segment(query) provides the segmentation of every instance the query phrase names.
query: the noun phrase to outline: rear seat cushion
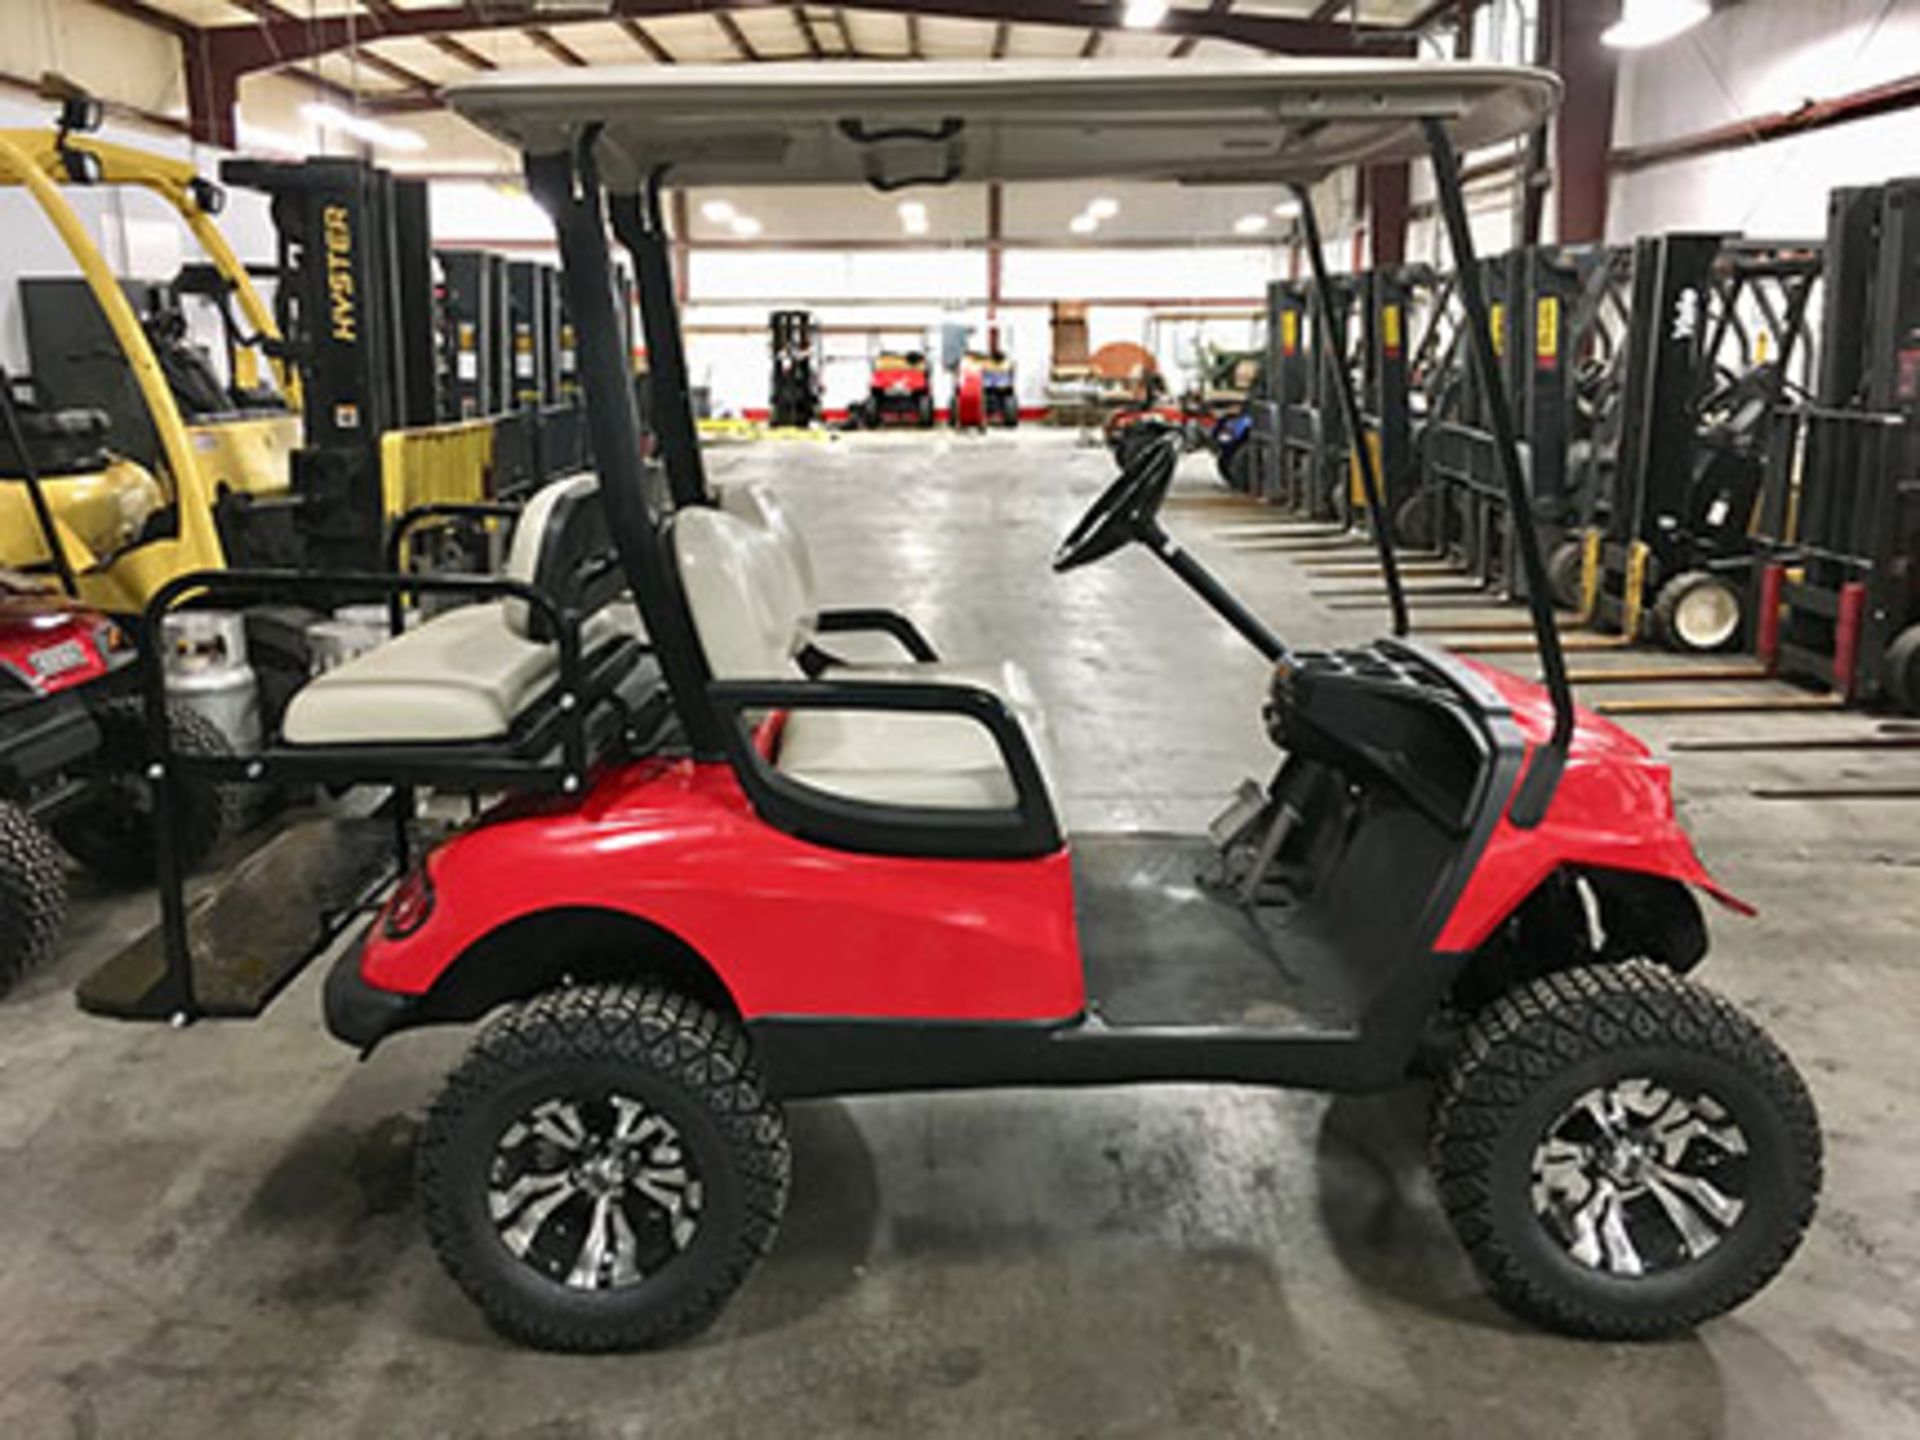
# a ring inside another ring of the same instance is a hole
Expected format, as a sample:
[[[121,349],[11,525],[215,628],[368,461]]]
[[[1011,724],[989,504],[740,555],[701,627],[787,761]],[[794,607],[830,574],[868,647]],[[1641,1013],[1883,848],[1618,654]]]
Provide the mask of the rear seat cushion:
[[[282,738],[294,745],[484,741],[504,737],[520,714],[554,683],[559,671],[558,646],[526,639],[514,629],[506,612],[509,601],[469,605],[444,613],[313,680],[295,694],[283,719]],[[619,620],[605,611],[582,626],[582,649],[588,652],[618,632]]]

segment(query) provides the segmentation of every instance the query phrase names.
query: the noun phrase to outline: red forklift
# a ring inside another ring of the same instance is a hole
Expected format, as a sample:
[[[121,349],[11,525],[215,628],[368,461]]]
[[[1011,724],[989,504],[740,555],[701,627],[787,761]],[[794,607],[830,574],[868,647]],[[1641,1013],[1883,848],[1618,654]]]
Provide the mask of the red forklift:
[[[1044,713],[1016,666],[944,660],[909,618],[889,609],[821,609],[801,539],[773,496],[710,487],[691,420],[661,194],[668,185],[929,183],[1098,177],[1290,181],[1322,296],[1326,269],[1308,186],[1340,167],[1427,155],[1460,273],[1474,363],[1491,379],[1497,364],[1462,195],[1458,154],[1532,131],[1557,97],[1550,74],[1483,65],[1267,60],[1216,65],[982,65],[931,82],[923,66],[873,64],[820,80],[808,65],[487,74],[449,92],[460,114],[523,152],[531,188],[553,218],[579,334],[598,474],[550,487],[520,514],[503,577],[361,577],[367,586],[463,588],[472,600],[311,681],[247,771],[178,754],[149,676],[164,834],[175,779],[191,771],[419,786],[486,796],[455,832],[422,845],[409,809],[395,811],[396,880],[326,979],[327,1025],[363,1055],[413,1027],[485,1021],[430,1113],[417,1152],[425,1226],[448,1271],[500,1333],[542,1348],[599,1352],[678,1341],[715,1318],[773,1244],[793,1174],[781,1103],[801,1097],[945,1089],[1208,1082],[1377,1092],[1438,1066],[1430,1146],[1441,1205],[1495,1300],[1526,1319],[1575,1335],[1635,1339],[1679,1332],[1739,1305],[1788,1262],[1812,1216],[1821,1175],[1821,1133],[1805,1084],[1761,1026],[1691,977],[1708,944],[1698,895],[1746,912],[1705,870],[1675,817],[1668,768],[1630,735],[1573,704],[1508,411],[1496,402],[1492,427],[1515,517],[1546,683],[1535,685],[1413,640],[1387,526],[1377,527],[1393,633],[1341,650],[1293,649],[1162,527],[1175,445],[1142,446],[1059,545],[1053,568],[1072,573],[1139,545],[1252,646],[1269,676],[1263,714],[1275,761],[1200,834],[1065,834],[1050,784]],[[93,1009],[154,1020],[257,1012],[306,957],[242,979],[190,933],[176,873],[162,880],[162,943],[82,994]],[[609,227],[637,262],[660,447],[644,452],[612,297]],[[170,588],[147,619],[202,593],[301,577],[223,574]],[[892,637],[898,663],[851,663],[836,637],[864,631]],[[1377,510],[1381,482],[1363,448],[1362,479]],[[1358,402],[1348,378],[1338,398],[1357,432]]]

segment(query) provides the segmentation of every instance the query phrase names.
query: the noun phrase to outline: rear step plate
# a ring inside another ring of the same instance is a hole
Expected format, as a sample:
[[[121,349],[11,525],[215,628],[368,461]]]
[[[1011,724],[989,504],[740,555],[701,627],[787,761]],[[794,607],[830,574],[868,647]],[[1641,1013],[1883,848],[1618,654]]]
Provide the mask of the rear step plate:
[[[258,1015],[311,960],[324,951],[393,878],[394,826],[390,818],[325,818],[303,819],[280,831],[188,903],[188,930],[196,1011],[215,1017],[248,1018]],[[130,1019],[167,1019],[177,1006],[166,983],[162,928],[157,924],[85,978],[78,990],[80,1007],[92,1013]]]

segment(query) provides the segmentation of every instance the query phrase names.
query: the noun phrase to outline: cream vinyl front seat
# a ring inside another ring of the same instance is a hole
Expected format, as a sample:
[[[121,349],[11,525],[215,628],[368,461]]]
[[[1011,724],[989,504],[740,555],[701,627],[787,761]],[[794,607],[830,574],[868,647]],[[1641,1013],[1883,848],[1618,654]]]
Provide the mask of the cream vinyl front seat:
[[[716,679],[792,680],[803,676],[801,657],[814,640],[816,612],[803,547],[796,565],[797,535],[778,513],[743,520],[737,497],[723,509],[685,508],[672,519],[671,544],[680,581],[709,669]],[[822,791],[868,802],[939,809],[994,810],[1014,807],[1017,789],[990,731],[964,715],[796,708],[783,719],[773,760],[779,772]],[[870,681],[932,681],[970,685],[996,693],[1015,715],[1043,771],[1047,771],[1045,717],[1023,672],[1011,663],[954,666],[935,661],[900,665],[831,667],[818,678]]]

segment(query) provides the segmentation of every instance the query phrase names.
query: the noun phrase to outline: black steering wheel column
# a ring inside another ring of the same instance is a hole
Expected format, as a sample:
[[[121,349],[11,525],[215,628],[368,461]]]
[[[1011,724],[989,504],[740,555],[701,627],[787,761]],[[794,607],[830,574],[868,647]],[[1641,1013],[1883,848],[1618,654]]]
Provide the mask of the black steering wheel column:
[[[1130,543],[1142,543],[1188,587],[1271,662],[1277,662],[1288,654],[1286,645],[1159,524],[1159,514],[1176,473],[1181,452],[1178,436],[1169,434],[1139,449],[1057,547],[1051,564],[1056,573],[1064,573],[1101,560]]]

